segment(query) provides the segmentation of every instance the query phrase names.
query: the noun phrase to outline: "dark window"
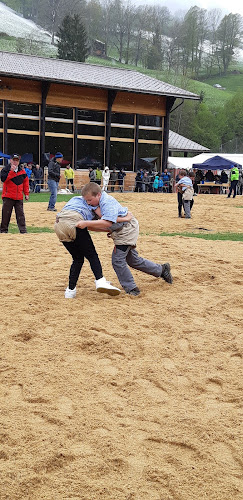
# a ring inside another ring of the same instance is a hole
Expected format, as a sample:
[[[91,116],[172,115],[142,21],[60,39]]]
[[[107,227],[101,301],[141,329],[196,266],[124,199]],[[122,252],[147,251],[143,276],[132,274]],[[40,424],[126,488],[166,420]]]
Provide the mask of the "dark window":
[[[0,133],[0,150],[3,151],[3,135],[4,134]]]
[[[15,152],[16,152],[21,155],[28,153],[33,154],[33,161],[37,163],[39,162],[39,136],[34,135],[16,134],[8,134],[8,153],[11,154]]]
[[[12,129],[34,131],[39,131],[39,120],[33,120],[17,118],[9,118],[8,116],[8,129]]]
[[[0,100],[0,113],[3,113],[3,101]]]
[[[83,124],[78,124],[78,135],[100,136],[104,137],[105,133],[105,129],[103,126],[99,126]]]
[[[104,162],[104,141],[98,140],[78,139],[77,163],[77,167],[85,169],[92,165],[96,166],[99,165],[103,166]]]
[[[0,128],[3,128],[3,119],[4,118],[0,117]]]
[[[72,134],[73,132],[73,123],[68,123],[49,121],[45,121],[45,130],[46,132],[55,133],[63,133]]]
[[[130,129],[119,127],[111,127],[111,137],[122,138],[128,138],[133,139],[134,137],[134,129]]]
[[[8,102],[7,108],[8,110],[8,114],[18,114],[22,115],[39,116],[39,105],[35,104],[25,103],[17,103],[9,101]]]
[[[159,172],[161,169],[161,154],[162,146],[159,144],[143,144],[139,143],[138,146],[138,157],[141,158],[147,158],[152,159],[157,158],[155,164]]]
[[[133,143],[115,142],[111,142],[110,147],[110,170],[114,167],[119,168],[123,168],[126,170],[133,170],[133,155],[134,145]]]
[[[148,126],[162,127],[162,117],[158,116],[151,116],[139,115],[139,125]]]
[[[118,124],[118,123],[122,124],[126,124],[133,125],[134,123],[134,116],[133,114],[117,113],[112,113],[111,116],[111,123],[113,123]]]
[[[71,108],[64,108],[53,106],[46,106],[46,117],[58,118],[63,119],[73,119],[73,109]]]
[[[105,118],[105,114],[104,112],[88,110],[78,110],[78,120],[94,121],[103,122],[104,122]]]
[[[162,131],[150,130],[139,129],[139,139],[150,140],[156,140],[161,141],[162,139]]]
[[[73,151],[73,139],[71,138],[57,137],[52,137],[46,136],[45,139],[45,152],[48,152],[54,155],[57,152],[61,152],[64,156],[64,160],[66,160],[71,163],[72,163]]]

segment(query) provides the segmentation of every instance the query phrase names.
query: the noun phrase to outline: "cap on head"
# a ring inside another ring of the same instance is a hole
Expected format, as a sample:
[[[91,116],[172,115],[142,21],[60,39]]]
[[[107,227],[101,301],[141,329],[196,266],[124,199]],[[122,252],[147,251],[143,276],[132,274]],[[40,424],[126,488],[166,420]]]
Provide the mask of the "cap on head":
[[[13,159],[20,160],[20,158],[21,158],[19,154],[13,154],[11,158]]]
[[[57,152],[55,155],[55,158],[63,158],[63,154],[61,152]]]

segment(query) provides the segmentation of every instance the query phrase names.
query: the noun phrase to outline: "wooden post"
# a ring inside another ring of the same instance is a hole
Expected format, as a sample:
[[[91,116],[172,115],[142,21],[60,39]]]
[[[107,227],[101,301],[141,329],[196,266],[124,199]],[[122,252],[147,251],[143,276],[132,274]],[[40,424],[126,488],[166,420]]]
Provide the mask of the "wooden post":
[[[42,165],[42,163],[45,151],[45,126],[46,106],[46,100],[50,86],[50,82],[42,82],[42,96],[41,107],[40,128],[40,165]]]
[[[115,99],[117,92],[118,91],[112,90],[108,90],[108,105],[106,115],[106,129],[105,150],[105,166],[109,167],[110,159],[110,146],[111,126],[111,121],[112,105]]]
[[[170,116],[170,112],[174,103],[176,98],[172,97],[167,97],[166,102],[166,115],[164,119],[164,125],[162,151],[162,170],[163,172],[165,168],[167,168],[168,157],[169,151],[169,136]]]

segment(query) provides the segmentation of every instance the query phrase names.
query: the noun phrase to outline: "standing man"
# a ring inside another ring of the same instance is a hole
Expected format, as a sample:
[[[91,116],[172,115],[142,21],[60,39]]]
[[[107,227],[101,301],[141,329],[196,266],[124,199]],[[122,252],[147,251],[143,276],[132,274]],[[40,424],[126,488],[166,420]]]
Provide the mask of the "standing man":
[[[3,183],[2,200],[3,198],[2,213],[2,218],[0,230],[1,233],[8,233],[8,229],[12,213],[13,208],[14,206],[17,223],[20,233],[27,233],[25,218],[23,207],[23,192],[27,201],[29,198],[29,182],[28,177],[25,171],[20,164],[20,157],[18,154],[14,154],[10,160],[10,164],[2,169],[1,174],[1,180]]]
[[[56,204],[58,186],[60,179],[60,163],[62,162],[63,158],[63,154],[59,152],[57,152],[52,160],[49,162],[48,167],[48,186],[51,193],[47,210],[52,211],[57,211],[55,207],[55,202]]]
[[[111,190],[111,192],[114,192],[116,183],[118,179],[118,174],[115,168],[114,167],[110,174]]]
[[[237,165],[235,164],[231,170],[230,175],[230,187],[228,195],[228,198],[230,198],[232,191],[234,192],[233,197],[234,199],[236,196],[237,186],[239,179],[239,171]]]
[[[89,176],[90,182],[95,182],[96,180],[96,174],[94,169],[90,167],[89,170]]]
[[[69,187],[69,183],[70,183],[72,190],[73,193],[74,191],[74,171],[71,167],[70,164],[68,164],[64,172],[64,176],[66,180],[66,186],[67,190]]]
[[[95,182],[99,185],[101,185],[102,176],[102,172],[100,167],[98,166],[95,172],[96,174],[96,178]]]

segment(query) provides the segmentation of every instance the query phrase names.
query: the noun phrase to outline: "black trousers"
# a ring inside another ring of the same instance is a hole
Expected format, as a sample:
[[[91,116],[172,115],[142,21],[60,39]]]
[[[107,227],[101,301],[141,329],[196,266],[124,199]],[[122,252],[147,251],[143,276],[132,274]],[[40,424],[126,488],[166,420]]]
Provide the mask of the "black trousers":
[[[14,207],[15,211],[16,219],[17,223],[20,233],[25,233],[27,232],[24,212],[23,207],[23,200],[16,200],[9,198],[4,197],[3,199],[2,212],[2,218],[0,230],[1,233],[8,233],[8,229],[13,209]]]
[[[237,192],[237,188],[238,180],[234,180],[232,181],[231,182],[230,187],[228,195],[228,197],[230,197],[233,190],[234,195],[233,193],[233,199],[236,196]]]
[[[73,259],[70,269],[69,278],[69,288],[73,290],[76,286],[85,258],[89,261],[90,266],[94,274],[96,280],[97,280],[103,277],[102,267],[97,253],[91,237],[87,229],[82,229],[76,228],[76,239],[71,242],[63,242],[63,244],[68,251],[71,255]]]

